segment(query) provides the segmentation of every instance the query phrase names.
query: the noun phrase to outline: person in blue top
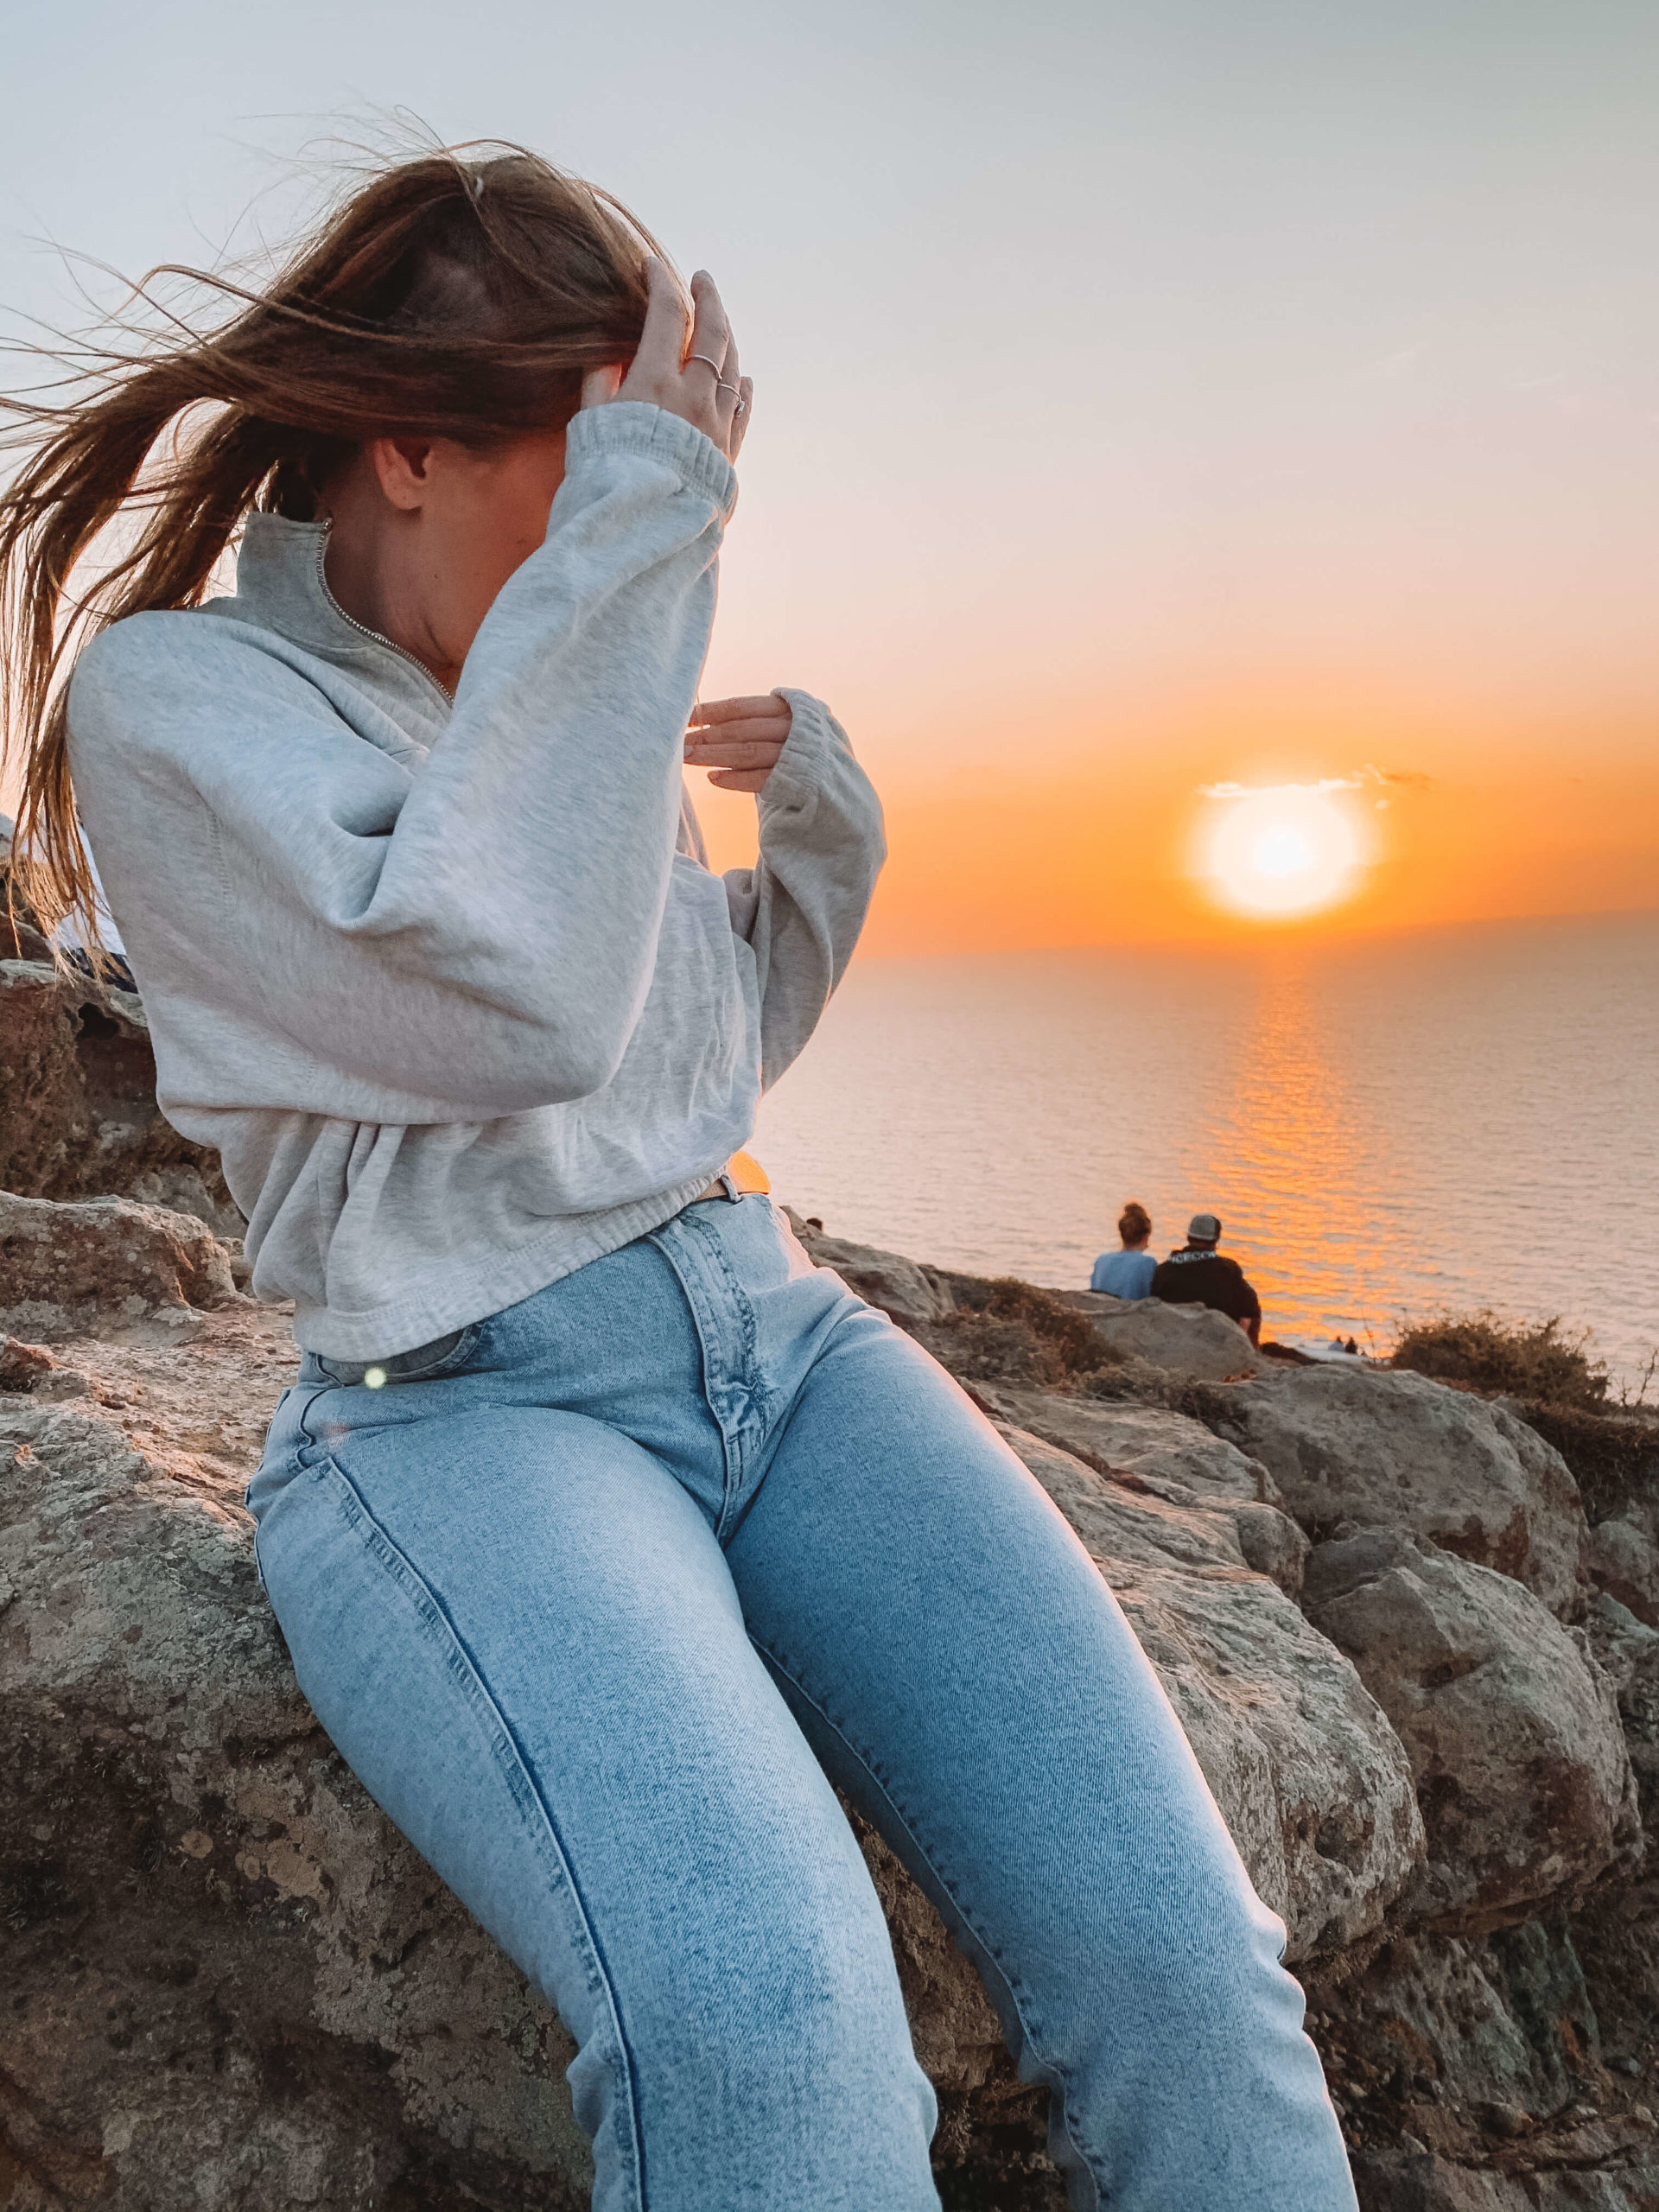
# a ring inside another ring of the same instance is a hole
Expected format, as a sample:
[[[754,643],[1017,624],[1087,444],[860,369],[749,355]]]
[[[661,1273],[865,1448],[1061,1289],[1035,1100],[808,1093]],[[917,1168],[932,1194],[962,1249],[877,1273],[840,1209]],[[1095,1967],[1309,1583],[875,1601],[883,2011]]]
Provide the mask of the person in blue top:
[[[1147,1249],[1153,1229],[1151,1216],[1139,1202],[1132,1200],[1127,1203],[1117,1224],[1122,1249],[1116,1252],[1101,1254],[1095,1262],[1090,1287],[1125,1300],[1138,1300],[1148,1297],[1157,1263]]]

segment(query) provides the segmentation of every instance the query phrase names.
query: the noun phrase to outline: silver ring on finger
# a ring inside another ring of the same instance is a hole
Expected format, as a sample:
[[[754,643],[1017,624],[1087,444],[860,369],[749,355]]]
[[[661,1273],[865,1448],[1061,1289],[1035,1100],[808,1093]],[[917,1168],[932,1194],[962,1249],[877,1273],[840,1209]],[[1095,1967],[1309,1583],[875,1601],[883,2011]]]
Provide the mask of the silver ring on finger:
[[[722,376],[722,365],[715,361],[706,354],[693,353],[687,357],[684,365],[688,366],[696,362],[709,366],[715,375],[717,384],[723,388],[731,388],[725,385]]]

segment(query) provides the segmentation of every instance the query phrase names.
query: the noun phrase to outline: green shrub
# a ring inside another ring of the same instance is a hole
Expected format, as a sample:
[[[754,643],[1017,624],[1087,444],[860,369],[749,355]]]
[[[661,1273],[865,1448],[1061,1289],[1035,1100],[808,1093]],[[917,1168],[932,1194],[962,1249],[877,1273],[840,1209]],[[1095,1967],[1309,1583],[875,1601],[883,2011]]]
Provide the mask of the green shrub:
[[[1559,1316],[1540,1323],[1511,1323],[1485,1311],[1465,1315],[1442,1314],[1413,1325],[1402,1335],[1391,1357],[1391,1365],[1478,1390],[1590,1411],[1602,1410],[1609,1404],[1610,1378],[1605,1365],[1587,1352],[1588,1331],[1565,1335]]]

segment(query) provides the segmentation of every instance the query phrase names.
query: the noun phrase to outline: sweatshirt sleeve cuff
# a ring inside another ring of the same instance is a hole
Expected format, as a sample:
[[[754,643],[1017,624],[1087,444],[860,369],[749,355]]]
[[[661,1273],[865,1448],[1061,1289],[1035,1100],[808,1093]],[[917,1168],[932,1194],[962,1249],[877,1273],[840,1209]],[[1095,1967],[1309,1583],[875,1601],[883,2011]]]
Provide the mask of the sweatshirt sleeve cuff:
[[[777,695],[787,701],[791,711],[791,732],[779,760],[758,796],[763,857],[769,845],[866,847],[880,859],[885,853],[880,804],[855,754],[846,732],[822,701],[800,690],[780,688]]]
[[[684,419],[652,404],[638,402],[613,402],[578,411],[567,430],[567,467],[573,470],[583,458],[609,454],[634,454],[660,462],[673,469],[688,488],[704,493],[723,518],[728,518],[736,500],[737,479],[731,463],[703,433]]]
[[[791,707],[791,729],[783,751],[758,796],[762,823],[792,817],[798,821],[810,818],[824,788],[834,756],[844,753],[850,756],[850,746],[823,703],[809,694],[792,690],[778,692]]]

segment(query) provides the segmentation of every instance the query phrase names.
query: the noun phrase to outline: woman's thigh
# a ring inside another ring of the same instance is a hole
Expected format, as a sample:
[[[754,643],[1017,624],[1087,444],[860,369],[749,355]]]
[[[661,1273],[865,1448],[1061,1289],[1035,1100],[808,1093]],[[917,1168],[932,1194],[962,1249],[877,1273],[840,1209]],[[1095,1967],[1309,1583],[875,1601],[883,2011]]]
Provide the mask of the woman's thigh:
[[[486,1408],[347,1434],[261,1484],[260,1564],[303,1690],[343,1756],[399,1827],[557,2007],[581,2046],[570,2074],[577,2117],[595,2143],[595,2205],[607,2211],[756,2212],[804,2202],[881,2212],[935,2206],[926,2155],[933,2101],[912,2053],[886,1928],[863,1861],[823,1774],[749,1642],[724,1558],[702,1515],[654,1459],[602,1424],[570,1414]]]
[[[1057,2152],[1069,2167],[1074,2202],[1135,2212],[1336,2212],[1354,2203],[1338,2134],[1313,2048],[1301,2031],[1301,1993],[1278,1964],[1282,1926],[1260,1905],[1162,1689],[1099,1573],[1050,1499],[943,1370],[880,1317],[864,1312],[840,1327],[804,1384],[762,1485],[727,1551],[749,1628],[822,1758],[934,1895],[984,1974],[1024,2072],[1056,2091]]]

